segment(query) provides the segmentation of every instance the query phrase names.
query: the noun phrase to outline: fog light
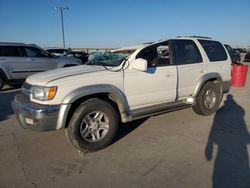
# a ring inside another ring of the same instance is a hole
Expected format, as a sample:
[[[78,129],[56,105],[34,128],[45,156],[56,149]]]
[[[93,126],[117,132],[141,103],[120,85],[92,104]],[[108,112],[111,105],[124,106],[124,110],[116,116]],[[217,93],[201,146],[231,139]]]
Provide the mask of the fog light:
[[[26,123],[32,125],[34,125],[34,120],[30,118],[24,118]]]

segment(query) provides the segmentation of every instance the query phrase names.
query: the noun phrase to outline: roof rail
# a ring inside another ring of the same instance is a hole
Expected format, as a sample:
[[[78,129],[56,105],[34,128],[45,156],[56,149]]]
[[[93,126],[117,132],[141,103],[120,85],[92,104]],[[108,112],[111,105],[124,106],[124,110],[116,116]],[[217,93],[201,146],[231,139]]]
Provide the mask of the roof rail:
[[[177,36],[176,38],[188,37],[193,38],[198,38],[209,39],[213,39],[211,37],[199,36],[194,35],[192,36]]]
[[[193,35],[195,36],[190,36],[188,37],[198,38],[211,39],[213,39],[211,37],[199,36]]]
[[[155,42],[145,42],[141,44],[147,45],[148,44],[153,44]]]

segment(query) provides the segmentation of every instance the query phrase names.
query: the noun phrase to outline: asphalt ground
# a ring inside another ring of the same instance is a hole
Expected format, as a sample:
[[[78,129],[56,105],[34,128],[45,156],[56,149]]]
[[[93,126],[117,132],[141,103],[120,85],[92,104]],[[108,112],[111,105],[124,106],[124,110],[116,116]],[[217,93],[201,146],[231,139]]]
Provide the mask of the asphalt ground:
[[[136,121],[120,126],[118,135],[114,143],[106,149],[93,153],[82,154],[69,144],[65,136],[64,130],[47,132],[35,132],[21,128],[15,118],[10,104],[14,96],[20,89],[7,88],[0,92],[0,187],[74,187],[145,187],[200,188],[250,188],[249,156],[250,148],[250,77],[248,72],[247,85],[243,88],[231,88],[230,93],[224,96],[219,110],[213,116],[202,116],[195,114],[191,108],[173,112]]]

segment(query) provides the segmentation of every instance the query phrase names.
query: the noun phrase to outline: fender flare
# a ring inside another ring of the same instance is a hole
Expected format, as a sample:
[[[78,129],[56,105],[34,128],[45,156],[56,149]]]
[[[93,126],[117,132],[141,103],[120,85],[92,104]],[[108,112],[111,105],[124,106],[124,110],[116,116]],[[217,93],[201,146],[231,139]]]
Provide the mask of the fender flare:
[[[109,98],[113,100],[117,105],[119,110],[122,117],[122,122],[127,121],[127,112],[129,108],[127,98],[124,94],[120,89],[113,85],[107,84],[95,84],[97,85],[85,86],[72,91],[63,99],[62,103],[65,104],[71,104],[75,102],[76,100],[86,96],[94,94],[105,93],[109,95]]]
[[[222,78],[219,73],[213,72],[215,73],[210,73],[202,76],[197,83],[192,95],[192,97],[196,97],[201,89],[202,87],[205,83],[206,82],[212,79],[217,80],[222,82],[223,81]]]

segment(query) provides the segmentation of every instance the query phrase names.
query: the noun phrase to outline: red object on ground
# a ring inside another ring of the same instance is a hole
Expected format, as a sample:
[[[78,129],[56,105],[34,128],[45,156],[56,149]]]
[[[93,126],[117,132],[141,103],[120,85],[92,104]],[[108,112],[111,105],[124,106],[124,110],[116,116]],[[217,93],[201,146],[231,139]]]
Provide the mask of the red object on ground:
[[[231,85],[234,87],[244,87],[246,82],[247,75],[248,69],[248,65],[243,65],[233,64],[232,69],[232,76]]]

